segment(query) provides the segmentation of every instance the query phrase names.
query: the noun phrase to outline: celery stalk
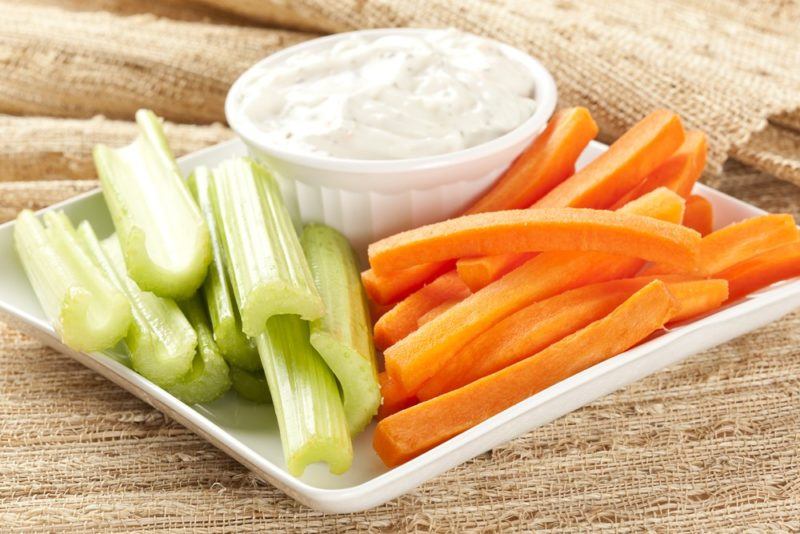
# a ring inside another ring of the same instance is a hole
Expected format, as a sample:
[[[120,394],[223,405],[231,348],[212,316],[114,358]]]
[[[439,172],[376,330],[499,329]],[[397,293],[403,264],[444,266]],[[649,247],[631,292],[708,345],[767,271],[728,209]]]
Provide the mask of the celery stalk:
[[[198,336],[174,300],[161,298],[150,292],[142,291],[127,273],[118,240],[115,235],[100,243],[89,224],[83,223],[77,228],[82,246],[97,266],[104,271],[118,288],[124,292],[131,304],[133,321],[125,340],[129,350],[134,370],[162,388],[171,385],[189,372],[192,367]]]
[[[240,158],[226,161],[213,171],[212,184],[212,200],[226,255],[226,263],[241,316],[244,333],[254,338],[262,332],[268,319],[275,314],[296,314],[307,320],[319,319],[324,313],[323,303],[316,289],[294,228],[274,180],[263,168],[248,159]]]
[[[73,349],[81,351],[98,351],[113,347],[127,333],[131,320],[131,310],[127,299],[92,262],[83,251],[75,237],[74,230],[68,218],[62,213],[49,212],[45,214],[46,229],[31,211],[23,210],[17,218],[14,230],[15,247],[30,282],[46,315],[65,344]]]
[[[94,159],[105,199],[118,233],[125,263],[130,276],[142,290],[151,291],[162,297],[181,299],[190,297],[203,282],[211,256],[210,240],[208,229],[188,190],[166,141],[160,119],[150,111],[141,110],[136,113],[140,134],[132,143],[124,147],[112,149],[104,145],[97,145],[94,150]]]
[[[220,231],[216,223],[211,195],[211,176],[207,167],[197,167],[189,179],[189,186],[209,229],[210,239],[213,259],[203,286],[203,290],[213,330],[214,339],[225,359],[232,365],[250,371],[261,370],[261,364],[254,343],[242,332],[239,314],[235,304],[230,282],[225,266],[224,252],[220,236]]]
[[[285,460],[289,471],[296,476],[300,476],[308,464],[318,461],[326,461],[332,474],[340,474],[346,471],[352,463],[353,451],[346,419],[336,380],[323,360],[310,344],[308,324],[295,315],[272,316],[267,322],[265,332],[257,337],[256,341],[269,387],[279,426]]]
[[[369,313],[357,263],[349,243],[346,238],[332,228],[318,224],[307,225],[301,237],[301,242],[315,282],[324,302],[326,313],[322,318],[312,321],[310,325],[310,342],[320,354],[333,372],[341,385],[345,412],[351,433],[356,434],[362,431],[377,412],[381,399],[380,389],[377,376],[376,359]]]
[[[252,372],[231,365],[230,374],[233,389],[243,398],[257,403],[269,403],[271,400],[268,385],[263,371]]]
[[[180,306],[194,328],[197,336],[198,343],[191,370],[174,384],[165,388],[172,394],[187,404],[193,404],[210,402],[218,398],[231,388],[231,381],[228,366],[221,354],[213,338],[204,307],[199,297],[195,296],[191,299],[181,302]]]

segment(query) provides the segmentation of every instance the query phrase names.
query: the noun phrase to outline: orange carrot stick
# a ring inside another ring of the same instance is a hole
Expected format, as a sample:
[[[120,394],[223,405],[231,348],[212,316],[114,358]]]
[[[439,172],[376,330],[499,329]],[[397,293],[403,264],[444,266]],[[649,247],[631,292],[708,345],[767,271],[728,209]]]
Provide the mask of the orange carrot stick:
[[[681,172],[677,174],[676,178],[668,183],[666,186],[676,192],[683,197],[687,198],[691,195],[695,185],[702,175],[707,163],[707,154],[708,148],[707,137],[704,132],[696,131],[689,131],[686,136],[685,142],[677,152],[687,152],[693,165],[682,168]]]
[[[369,297],[373,302],[384,305],[393,304],[420,288],[426,283],[452,268],[452,262],[440,262],[442,263],[424,264],[397,271],[385,276],[380,276],[370,269],[361,273],[362,282]]]
[[[434,319],[446,311],[451,308],[463,299],[453,299],[447,300],[443,302],[426,313],[419,318],[417,322],[418,327],[419,327],[430,321]]]
[[[446,363],[441,370],[422,386],[416,396],[423,401],[452,390],[497,371],[545,348],[551,344],[595,321],[601,319],[634,293],[653,281],[654,277],[640,277],[631,279],[617,280],[584,286],[532,304],[507,317],[479,335]],[[673,320],[681,320],[707,312],[720,306],[727,299],[727,282],[723,280],[699,280],[677,275],[668,275],[664,281],[678,302],[679,310]]]
[[[751,293],[780,281],[800,276],[800,243],[792,243],[773,249],[734,265],[718,273],[718,277],[728,280],[730,288],[730,295],[729,300],[735,300]]]
[[[382,398],[382,403],[378,411],[378,418],[381,419],[415,404],[417,400],[414,395],[408,394],[399,386],[398,382],[394,380],[385,372],[378,373],[378,377]]]
[[[670,323],[688,320],[715,310],[721,306],[728,299],[729,285],[725,279],[701,279],[670,282],[668,275],[657,278],[665,282],[678,303],[678,309],[670,319]]]
[[[492,188],[474,203],[467,213],[476,213],[501,210],[526,208],[539,199],[564,180],[571,175],[576,161],[588,143],[597,135],[598,127],[585,107],[575,107],[558,111],[549,122],[546,128],[535,140],[517,159]]]
[[[668,161],[676,149],[685,156],[681,160],[689,164],[688,154],[694,149],[692,161],[698,165],[705,163],[705,137],[697,132],[693,133],[685,153],[678,148],[685,139],[678,115],[662,110],[658,110],[650,114],[621,137],[603,154],[591,163],[555,188],[547,195],[534,204],[532,208],[559,208],[566,207],[589,208],[608,208],[642,182],[649,173],[654,172]],[[474,292],[510,271],[530,257],[516,254],[504,254],[486,258],[462,258],[457,263],[458,273]],[[641,191],[635,198],[658,188],[661,184],[654,183],[648,191]],[[686,180],[696,174],[693,167],[685,170]],[[672,163],[662,173],[674,168],[677,163]],[[627,203],[628,199],[618,203],[617,208]]]
[[[672,222],[681,221],[683,217],[683,207],[684,201],[674,193],[664,188],[660,188],[637,199],[628,204],[623,210],[629,213],[641,214],[662,220]],[[405,327],[395,336],[383,338],[383,333],[377,336],[379,346],[384,348],[395,342],[391,339],[399,339],[397,335],[404,337],[411,331],[411,323],[420,311],[409,311],[411,318],[405,320]],[[418,327],[434,318],[445,311],[443,306],[434,312],[427,312],[424,322],[421,318],[416,319]],[[520,263],[513,266],[515,268],[534,255],[519,255]],[[391,320],[399,323],[402,309],[397,312],[398,316]],[[418,310],[415,305],[409,310]],[[425,292],[424,288],[417,291]],[[424,297],[423,302],[428,300]],[[457,299],[462,300],[463,296]]]
[[[586,108],[578,107],[561,110],[556,113],[546,128],[493,186],[467,210],[466,214],[527,207],[565,179],[574,173],[574,163],[587,144],[597,133],[597,126]],[[369,269],[362,274],[362,281],[371,300],[382,304],[395,303],[451,268],[450,261],[417,266],[394,273],[389,276],[381,276]]]
[[[681,269],[695,270],[701,235],[685,227],[642,216],[604,210],[565,208],[502,211],[465,216],[403,232],[371,244],[368,253],[372,269],[379,273],[387,273],[422,263],[469,256],[540,251],[590,251],[633,256],[648,260],[670,263]]]
[[[673,223],[682,221],[685,213],[685,200],[672,191],[666,188],[659,188],[630,202],[617,210],[617,212],[641,215],[669,223]]]
[[[686,205],[686,209],[683,222],[684,226],[695,229],[704,237],[713,231],[713,208],[710,202],[704,197],[697,195],[692,195],[687,198]]]
[[[565,207],[584,207],[602,209],[607,208],[632,189],[676,151],[684,141],[684,133],[679,117],[674,113],[664,110],[658,110],[653,112],[631,128],[610,146],[608,150],[534,204],[538,208]]]
[[[427,400],[462,386],[484,376],[488,375],[544,349],[553,343],[605,316],[651,280],[635,281],[625,279],[593,284],[568,291],[534,303],[510,315],[480,334],[445,363],[443,367],[420,388],[416,395],[421,400]]]
[[[454,271],[450,271],[407,297],[387,312],[376,322],[374,332],[374,342],[379,349],[384,350],[405,337],[417,328],[419,318],[445,301],[464,298],[471,292]]]
[[[586,252],[549,252],[535,257],[504,277],[473,294],[388,348],[384,353],[387,372],[397,379],[407,391],[415,393],[424,382],[432,376],[459,350],[476,336],[506,316],[535,301],[555,295],[563,291],[591,283],[628,277],[635,273],[644,264],[642,260],[600,253]]]
[[[467,258],[461,258],[456,263],[456,268],[459,275],[471,291],[475,292],[503,276],[534,256],[536,253],[530,253],[520,254],[510,253],[505,254]]]
[[[710,234],[703,239],[700,249],[702,266],[707,273],[714,274],[748,258],[779,246],[800,240],[800,234],[792,216],[787,214],[771,214],[745,220],[728,226]]]
[[[727,226],[709,234],[703,238],[700,247],[700,267],[703,272],[713,275],[733,265],[774,248],[800,240],[800,234],[792,216],[787,214],[769,214],[748,219]],[[642,274],[661,274],[678,271],[673,267],[662,264],[656,264],[646,269]]]
[[[407,391],[415,393],[424,382],[439,371],[447,360],[479,334],[504,318],[531,303],[571,289],[592,283],[630,277],[645,265],[643,260],[600,253],[562,252],[551,252],[538,255],[497,281],[474,293],[386,350],[384,354],[387,371],[400,381]],[[684,211],[673,207],[683,205],[683,198],[663,188],[621,208],[620,212],[661,217],[675,217],[670,222],[680,221]]]
[[[707,141],[704,133],[697,131],[688,131],[685,136],[683,144],[668,158],[652,172],[638,185],[614,203],[612,210],[624,205],[632,200],[660,187],[666,187],[686,198],[690,195],[694,185],[701,175],[705,167],[707,152]]]
[[[493,374],[480,379],[461,388],[403,410],[379,422],[373,440],[373,447],[386,465],[390,467],[401,464],[558,382],[626,350],[664,325],[676,310],[676,302],[663,282],[654,281],[636,293],[608,315],[532,356]]]
[[[532,254],[505,254],[501,255],[485,256],[459,259],[457,263],[458,274],[471,290],[475,292],[509,272],[534,255]],[[661,202],[660,196],[652,197],[651,194],[661,191],[657,194],[663,196],[668,194],[668,190],[664,188],[659,188],[629,202],[628,204],[635,203],[641,200],[646,203],[653,202],[671,207],[675,213],[680,212],[680,217],[676,220],[682,220],[684,211],[684,203],[668,202]],[[675,220],[671,213],[664,217],[655,217],[664,220]]]

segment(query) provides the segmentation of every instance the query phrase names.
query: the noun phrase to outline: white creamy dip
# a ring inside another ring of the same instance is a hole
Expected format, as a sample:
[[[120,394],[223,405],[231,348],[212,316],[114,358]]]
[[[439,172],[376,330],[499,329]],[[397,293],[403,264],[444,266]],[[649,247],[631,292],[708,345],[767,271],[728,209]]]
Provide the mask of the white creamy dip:
[[[536,104],[533,98],[534,82],[532,74],[520,63],[506,55],[497,45],[473,35],[453,30],[436,30],[423,33],[372,38],[357,36],[339,41],[325,49],[297,52],[279,63],[263,65],[238,94],[241,117],[261,133],[263,141],[288,151],[341,158],[372,160],[417,158],[454,152],[492,140],[516,128],[533,114]]]

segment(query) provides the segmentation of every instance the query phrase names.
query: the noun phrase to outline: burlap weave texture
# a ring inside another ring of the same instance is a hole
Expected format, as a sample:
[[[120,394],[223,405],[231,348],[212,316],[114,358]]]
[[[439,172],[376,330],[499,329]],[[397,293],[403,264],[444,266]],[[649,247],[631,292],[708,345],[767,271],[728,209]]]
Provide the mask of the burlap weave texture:
[[[612,139],[656,106],[668,107],[682,114],[688,127],[701,129],[710,135],[710,171],[717,173],[729,155],[752,154],[743,159],[784,179],[800,183],[796,155],[762,154],[758,142],[749,143],[750,134],[769,127],[767,118],[783,119],[782,128],[769,133],[773,136],[797,127],[800,97],[800,16],[796,1],[764,6],[759,2],[676,0],[652,3],[639,0],[542,1],[358,0],[203,0],[216,9],[210,14],[189,1],[171,0],[155,11],[184,20],[157,19],[147,15],[124,17],[96,11],[65,11],[48,5],[76,9],[76,0],[38,0],[30,7],[11,0],[0,0],[0,67],[7,75],[0,77],[0,113],[86,117],[98,114],[127,120],[138,107],[147,106],[170,119],[192,123],[224,121],[222,103],[229,84],[252,63],[270,52],[314,35],[286,30],[237,26],[213,14],[226,11],[258,21],[325,32],[385,26],[455,26],[514,44],[538,56],[557,78],[562,105],[588,105],[599,121],[604,139]],[[106,0],[110,7],[123,14],[147,12],[147,0]],[[89,6],[102,7],[104,0],[90,0]]]
[[[225,455],[137,399],[65,357],[0,323],[0,532],[180,530],[190,532],[255,531],[530,531],[548,528],[558,531],[679,531],[800,530],[800,317],[797,313],[740,339],[693,357],[456,468],[395,501],[368,512],[333,517],[311,511],[253,476]],[[454,25],[513,42],[542,57],[558,78],[563,102],[589,106],[609,140],[655,105],[681,111],[689,125],[710,132],[716,171],[728,155],[788,180],[800,179],[800,116],[798,102],[800,4],[796,2],[724,1],[615,2],[556,0],[546,2],[379,0],[204,0],[204,5],[182,0],[37,0],[26,6],[15,0],[0,0],[0,115],[0,171],[0,221],[9,220],[22,208],[40,208],[95,187],[89,149],[97,140],[119,145],[132,135],[131,113],[143,104],[172,119],[166,130],[177,154],[192,151],[228,138],[221,107],[228,84],[253,61],[272,51],[318,33],[390,25]],[[770,211],[800,214],[800,193],[796,187],[734,162],[704,178],[711,185]]]

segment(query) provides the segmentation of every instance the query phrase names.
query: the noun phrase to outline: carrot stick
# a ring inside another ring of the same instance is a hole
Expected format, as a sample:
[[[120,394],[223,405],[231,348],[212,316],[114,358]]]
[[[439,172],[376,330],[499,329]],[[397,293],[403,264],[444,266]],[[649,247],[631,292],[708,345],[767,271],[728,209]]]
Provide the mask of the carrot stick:
[[[660,187],[666,187],[686,198],[690,195],[694,185],[701,175],[706,163],[707,149],[707,141],[704,133],[697,131],[688,131],[685,136],[683,144],[668,158],[652,172],[638,185],[614,203],[612,210],[624,205],[632,200]]]
[[[379,422],[373,440],[373,447],[388,467],[399,465],[560,381],[626,350],[664,325],[676,309],[676,302],[663,282],[654,281],[640,290],[605,317],[576,332],[538,353],[493,374],[482,378],[465,386],[397,413]]]
[[[429,322],[437,317],[455,305],[463,299],[451,299],[443,302],[426,313],[419,318],[417,322],[418,327],[423,325],[428,322]]]
[[[577,107],[562,110],[556,113],[546,128],[493,186],[464,213],[469,214],[491,211],[527,207],[565,179],[573,174],[575,161],[588,143],[597,133],[597,126],[586,108]],[[381,276],[369,269],[362,274],[362,280],[370,299],[381,304],[395,303],[451,268],[449,261],[417,266],[394,273],[390,276]]]
[[[653,281],[653,277],[631,278],[584,286],[532,304],[507,317],[479,335],[447,362],[442,369],[422,386],[416,395],[420,400],[426,400],[457,388],[499,370],[543,349],[566,336],[603,317],[641,288]],[[720,306],[727,299],[727,282],[723,280],[699,280],[677,275],[668,275],[664,281],[678,302],[679,310],[674,320],[680,320],[707,312]]]
[[[792,216],[787,214],[769,214],[748,219],[727,226],[711,233],[703,238],[700,247],[700,267],[703,272],[713,275],[738,263],[774,248],[800,240],[800,234]],[[678,271],[673,267],[662,264],[656,264],[646,269],[642,274],[661,274]]]
[[[610,146],[608,150],[534,204],[538,208],[565,207],[582,207],[602,209],[607,208],[632,189],[676,151],[684,141],[684,133],[679,117],[674,113],[664,110],[655,110],[631,128]]]
[[[675,298],[679,308],[670,319],[670,324],[694,318],[717,309],[728,299],[729,285],[725,279],[701,279],[670,282],[668,276],[658,277],[664,281]]]
[[[728,226],[710,234],[703,238],[700,250],[702,266],[707,273],[714,274],[746,259],[776,247],[800,240],[800,234],[792,216],[787,214],[771,214],[745,220]]]
[[[589,208],[606,208],[618,203],[614,208],[620,207],[629,201],[657,188],[663,184],[653,183],[647,189],[622,201],[617,201],[640,184],[650,172],[654,174],[663,166],[668,165],[661,173],[673,172],[681,161],[686,163],[683,180],[696,179],[699,174],[691,164],[701,166],[705,164],[705,137],[698,132],[692,132],[688,141],[684,143],[684,134],[678,116],[662,109],[650,114],[621,137],[603,154],[576,174],[566,180],[537,202],[533,204],[532,208],[559,208],[566,207]],[[499,278],[530,257],[516,254],[504,254],[488,258],[462,258],[457,263],[457,270],[464,281],[474,291]],[[669,164],[669,160],[676,159],[672,155],[676,148],[681,157]]]
[[[532,254],[505,254],[501,255],[485,256],[459,259],[457,263],[458,274],[471,290],[475,292],[509,272],[534,255]],[[665,195],[669,192],[664,188],[659,188],[635,199],[628,203],[635,203],[641,200],[646,203],[654,202],[671,207],[676,215],[680,211],[680,215],[677,220],[682,220],[684,215],[684,203],[668,202],[661,202],[659,197],[650,197],[651,193],[661,190],[657,195]],[[655,217],[664,220],[675,220],[672,214],[665,217]]]
[[[503,276],[534,256],[536,253],[524,253],[522,254],[512,253],[497,255],[483,256],[468,258],[461,258],[456,263],[456,268],[459,275],[471,291],[475,292]]]
[[[409,294],[419,289],[426,283],[452,268],[452,262],[440,262],[442,263],[424,264],[394,272],[387,276],[380,276],[370,269],[361,273],[362,282],[371,301],[380,304],[387,305],[397,302]]]
[[[662,220],[672,222],[682,221],[683,215],[683,200],[674,193],[664,188],[660,188],[631,202],[623,210],[629,213],[641,214]],[[424,321],[418,315],[419,311],[409,311],[410,318],[404,320],[405,326],[399,330],[400,333],[393,336],[384,338],[382,334],[375,333],[378,345],[384,348],[395,342],[399,336],[405,337],[413,328],[410,326],[415,319],[418,327],[434,318],[445,310],[441,307],[436,313],[430,312]],[[509,272],[534,255],[517,255],[520,261],[509,270]],[[392,322],[399,321],[402,316],[401,309],[397,312],[397,317],[393,318]],[[409,310],[419,310],[415,305]],[[427,303],[427,297],[421,300]],[[425,291],[424,288],[417,291]],[[460,301],[464,297],[458,297]],[[493,258],[497,256],[492,256],[487,258]]]
[[[417,328],[419,318],[445,301],[464,298],[471,292],[454,271],[450,271],[407,297],[387,312],[376,322],[374,332],[374,340],[376,345],[380,350],[384,350],[405,337]]]
[[[420,388],[416,395],[421,400],[426,400],[457,388],[499,370],[539,351],[570,334],[605,316],[649,281],[633,281],[627,279],[593,284],[568,291],[534,303],[510,315],[480,334],[445,363],[443,367]]]
[[[394,380],[385,372],[380,372],[378,376],[382,398],[382,403],[378,411],[378,418],[381,419],[415,404],[417,400],[414,395],[408,394],[399,386],[398,382]]]
[[[535,257],[502,278],[466,298],[390,347],[384,353],[387,372],[400,381],[406,390],[415,393],[424,382],[436,373],[449,358],[477,335],[505,317],[530,303],[559,293],[563,291],[591,283],[631,276],[642,266],[642,260],[600,253],[584,252],[549,252]]]
[[[704,132],[696,131],[691,131],[686,134],[686,138],[684,144],[678,149],[677,153],[688,153],[692,165],[686,167],[682,167],[681,172],[677,174],[675,178],[669,182],[666,186],[685,198],[690,196],[696,184],[706,167],[708,146],[707,137]]]
[[[418,264],[460,257],[517,252],[550,251],[590,251],[624,255],[673,264],[676,268],[694,270],[697,266],[697,257],[701,237],[697,232],[682,226],[642,216],[604,210],[565,208],[502,211],[464,216],[406,231],[371,244],[368,253],[373,270],[379,273],[388,273]]]
[[[690,195],[687,199],[683,225],[696,230],[704,237],[713,231],[713,208],[710,202],[704,197],[697,195]]]
[[[671,223],[675,223],[683,220],[685,213],[685,200],[669,189],[661,187],[630,202],[616,211],[623,213],[636,214]]]
[[[719,272],[716,276],[728,280],[730,289],[729,300],[735,300],[779,281],[800,276],[800,243],[791,243],[773,249],[743,261]]]
[[[501,210],[527,208],[572,174],[576,161],[587,145],[597,134],[599,128],[585,107],[574,107],[558,111],[549,122],[546,128],[534,141],[514,162],[493,187],[473,204],[467,213],[476,213]]]
[[[446,361],[479,334],[504,318],[531,303],[571,289],[592,283],[630,277],[645,265],[643,260],[600,253],[572,252],[548,252],[536,256],[502,278],[469,296],[385,351],[384,355],[387,371],[402,383],[407,391],[415,393],[424,382],[439,371]],[[679,221],[683,214],[682,209],[675,209],[674,205],[683,206],[683,198],[662,188],[622,208],[620,212],[663,217],[674,217],[671,222]]]

